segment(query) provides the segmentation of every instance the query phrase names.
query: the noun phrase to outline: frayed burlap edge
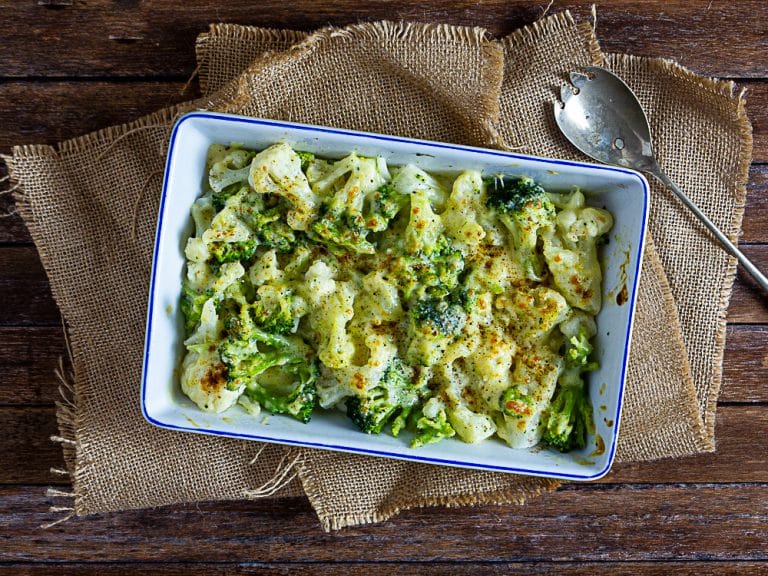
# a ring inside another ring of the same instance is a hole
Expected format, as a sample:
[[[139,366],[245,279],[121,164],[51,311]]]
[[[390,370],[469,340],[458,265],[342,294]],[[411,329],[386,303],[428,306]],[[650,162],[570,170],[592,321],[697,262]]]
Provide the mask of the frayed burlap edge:
[[[741,150],[738,155],[740,162],[735,174],[735,210],[727,228],[723,231],[733,243],[737,243],[741,230],[746,201],[749,168],[752,160],[753,141],[752,128],[746,110],[745,87],[736,94],[736,82],[699,76],[690,70],[669,59],[655,58],[644,58],[631,55],[614,53],[606,55],[606,61],[610,63],[619,63],[631,68],[645,67],[665,73],[731,102],[737,99],[736,120],[739,129]],[[730,256],[726,272],[722,277],[717,291],[719,300],[713,372],[710,382],[706,383],[706,408],[701,416],[704,426],[707,452],[715,451],[715,433],[717,402],[722,383],[728,308],[737,272],[737,259]]]
[[[348,527],[382,522],[406,510],[436,506],[452,507],[486,505],[523,505],[531,499],[554,490],[560,486],[561,482],[555,479],[536,477],[520,477],[522,484],[508,489],[455,496],[434,496],[413,500],[400,499],[386,505],[374,512],[341,515],[329,512],[324,505],[324,493],[319,489],[311,471],[301,463],[298,474],[308,498],[319,519],[322,529],[327,532]],[[525,485],[535,483],[535,486]]]
[[[553,33],[564,32],[571,27],[576,26],[586,40],[586,47],[592,61],[596,65],[600,65],[605,62],[605,56],[600,47],[595,32],[594,24],[583,22],[577,23],[569,10],[565,10],[536,21],[529,25],[514,31],[502,39],[502,43],[510,45],[520,45],[538,43],[542,37]]]
[[[211,91],[207,81],[211,76],[209,71],[210,61],[208,57],[211,35],[221,37],[255,42],[270,41],[274,43],[288,43],[292,46],[299,44],[307,38],[310,33],[285,29],[262,28],[221,23],[215,23],[209,25],[209,32],[198,35],[195,46],[196,57],[198,64],[197,71],[199,75],[200,90],[203,94],[207,94]],[[268,52],[263,55],[269,54],[273,55],[277,52]]]
[[[395,41],[415,41],[425,43],[466,42],[480,48],[490,64],[483,72],[482,80],[498,89],[502,85],[503,55],[496,42],[490,40],[488,31],[481,27],[462,27],[443,24],[383,21],[351,25],[343,28],[328,27],[318,30],[303,38],[301,42],[282,52],[268,52],[256,58],[245,71],[215,94],[203,99],[207,109],[228,113],[237,113],[245,107],[250,99],[248,78],[271,67],[296,62],[317,50],[327,47],[332,41],[353,42],[360,39],[383,43]],[[485,98],[477,103],[477,115],[472,120],[487,128],[499,118],[499,101],[489,89]],[[210,34],[214,32],[237,37],[240,27],[224,24],[211,25]],[[199,53],[203,54],[200,67],[209,65],[204,53],[210,36],[206,35],[201,40]],[[260,28],[250,28],[244,33],[253,35],[254,39],[264,38]],[[267,30],[264,34],[271,35],[273,31]]]

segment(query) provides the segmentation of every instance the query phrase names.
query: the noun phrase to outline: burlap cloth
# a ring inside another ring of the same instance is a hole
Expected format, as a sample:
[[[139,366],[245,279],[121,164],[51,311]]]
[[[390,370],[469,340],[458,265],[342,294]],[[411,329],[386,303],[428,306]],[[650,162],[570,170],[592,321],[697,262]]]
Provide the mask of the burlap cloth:
[[[751,132],[741,96],[734,97],[732,84],[701,78],[670,62],[602,54],[589,23],[576,24],[567,12],[544,19],[500,41],[491,41],[482,29],[435,25],[378,23],[323,30],[313,34],[216,24],[197,41],[202,99],[53,146],[18,146],[7,161],[18,208],[32,235],[69,330],[73,373],[60,375],[65,395],[58,409],[60,436],[73,492],[51,491],[51,496],[72,497],[51,509],[71,516],[195,501],[307,494],[325,530],[385,519],[403,509],[434,504],[517,503],[559,484],[552,480],[472,471],[179,433],[151,427],[140,415],[139,392],[147,293],[154,233],[169,127],[180,112],[200,108],[476,145],[512,147],[527,153],[582,159],[557,133],[550,107],[567,72],[580,64],[599,63],[616,71],[636,90],[649,114],[663,166],[734,241],[739,231],[751,150]],[[623,461],[676,457],[714,450],[714,414],[721,377],[725,314],[736,264],[716,246],[662,188],[654,185],[649,239],[641,284],[618,456]]]

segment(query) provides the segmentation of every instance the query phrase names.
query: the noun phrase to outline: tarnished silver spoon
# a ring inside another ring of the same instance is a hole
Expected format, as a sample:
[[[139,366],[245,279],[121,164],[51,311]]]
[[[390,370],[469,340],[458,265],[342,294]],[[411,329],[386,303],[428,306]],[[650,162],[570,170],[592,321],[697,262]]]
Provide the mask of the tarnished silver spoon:
[[[556,102],[554,107],[555,119],[561,131],[571,143],[584,153],[601,162],[633,169],[651,174],[673,191],[676,195],[706,226],[729,253],[736,257],[746,271],[768,292],[768,279],[679,188],[664,172],[655,158],[648,120],[635,94],[622,80],[612,73],[600,67],[584,67],[584,73],[573,72],[569,75],[574,88],[564,84],[561,90],[561,102]]]

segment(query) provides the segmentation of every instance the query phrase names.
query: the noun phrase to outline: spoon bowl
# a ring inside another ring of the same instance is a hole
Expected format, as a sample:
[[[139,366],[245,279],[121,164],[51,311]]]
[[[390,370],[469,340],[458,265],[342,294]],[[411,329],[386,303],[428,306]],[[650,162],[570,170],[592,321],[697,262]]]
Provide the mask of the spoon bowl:
[[[659,165],[654,154],[649,123],[646,115],[636,95],[621,79],[604,68],[591,66],[583,68],[583,72],[571,72],[570,77],[571,83],[561,86],[561,101],[554,104],[555,120],[562,133],[573,145],[585,154],[603,163],[634,169],[651,174],[668,187],[704,224],[727,251],[737,258],[744,268],[758,283],[764,291],[768,291],[768,280],[709,218],[703,213],[665,173]]]

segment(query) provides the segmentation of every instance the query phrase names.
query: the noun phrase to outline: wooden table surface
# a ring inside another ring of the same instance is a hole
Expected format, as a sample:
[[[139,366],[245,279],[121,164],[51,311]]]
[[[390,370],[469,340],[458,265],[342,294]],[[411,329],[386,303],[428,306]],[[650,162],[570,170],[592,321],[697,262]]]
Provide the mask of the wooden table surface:
[[[0,574],[117,574],[129,570],[166,574],[274,573],[287,574],[507,574],[511,573],[612,574],[768,574],[768,303],[740,273],[729,308],[724,380],[717,416],[717,453],[674,461],[618,466],[601,482],[570,485],[525,507],[501,506],[451,509],[435,508],[405,512],[385,523],[325,534],[305,498],[197,504],[79,519],[42,531],[38,525],[52,520],[46,486],[68,487],[49,470],[63,465],[59,447],[48,440],[56,431],[53,403],[58,395],[52,375],[64,347],[60,318],[34,245],[19,217],[0,219]],[[547,4],[510,0],[428,2],[392,1],[370,4],[356,0],[278,1],[0,0],[0,153],[19,143],[50,143],[125,121],[190,96],[179,93],[194,69],[194,38],[215,21],[309,30],[320,26],[386,18],[485,26],[497,38],[537,19]],[[745,251],[764,271],[768,271],[768,4],[764,1],[614,0],[599,6],[598,35],[605,50],[672,58],[701,74],[733,79],[748,89],[748,112],[754,128],[754,154],[741,242]],[[570,9],[586,18],[590,2],[557,2],[551,10]],[[10,205],[4,196],[0,210]]]

